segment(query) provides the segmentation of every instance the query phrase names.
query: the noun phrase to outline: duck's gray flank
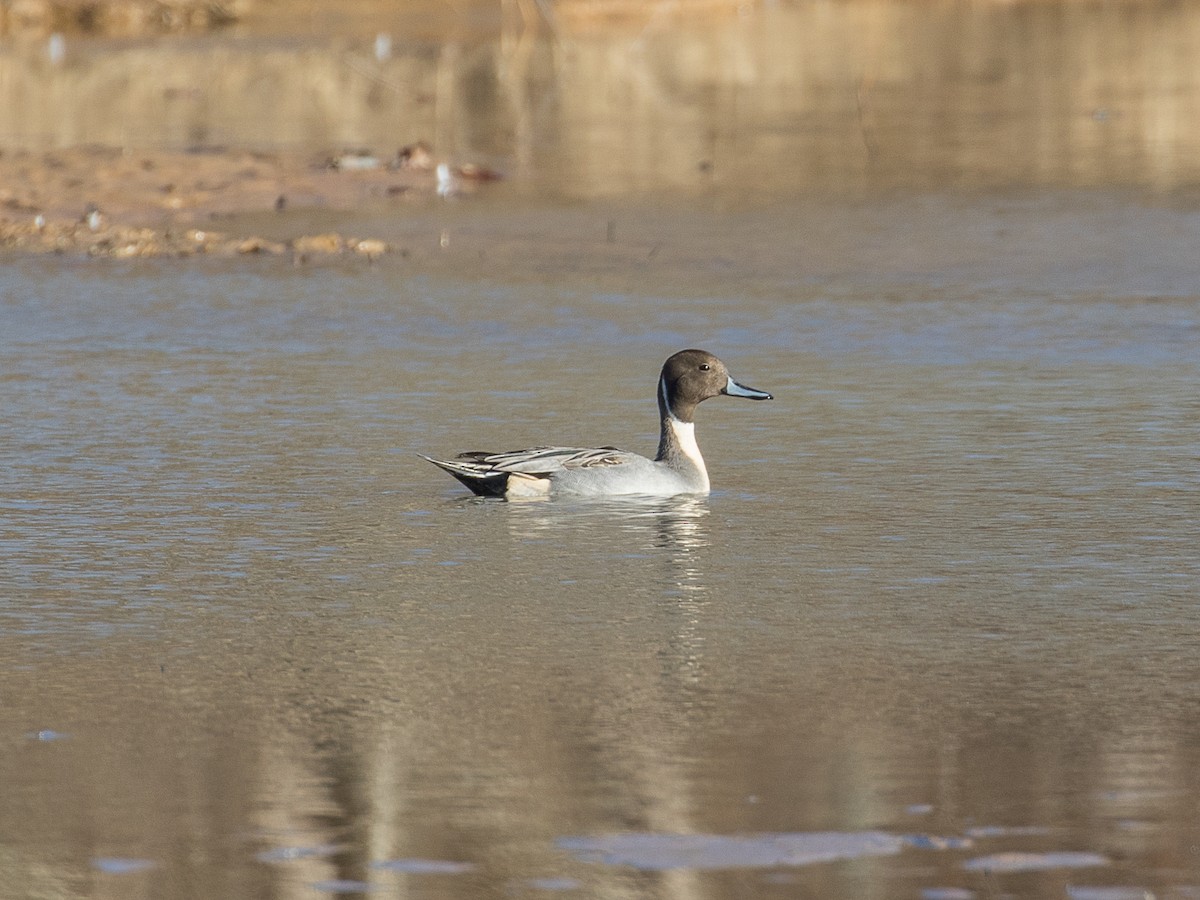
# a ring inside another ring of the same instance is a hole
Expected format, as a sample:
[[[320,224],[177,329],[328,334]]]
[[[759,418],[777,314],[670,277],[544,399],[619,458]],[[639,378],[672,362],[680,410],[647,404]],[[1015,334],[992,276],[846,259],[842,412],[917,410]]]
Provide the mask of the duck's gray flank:
[[[773,399],[771,394],[741,385],[730,376],[724,363],[708,351],[692,349],[677,352],[665,362],[659,377],[657,396],[660,418],[660,440],[655,460],[609,446],[597,448],[577,448],[546,446],[507,452],[469,451],[449,461],[423,457],[446,471],[478,495],[506,497],[561,495],[594,495],[707,493],[711,485],[695,436],[694,416],[696,407],[705,400],[721,394],[759,400]]]

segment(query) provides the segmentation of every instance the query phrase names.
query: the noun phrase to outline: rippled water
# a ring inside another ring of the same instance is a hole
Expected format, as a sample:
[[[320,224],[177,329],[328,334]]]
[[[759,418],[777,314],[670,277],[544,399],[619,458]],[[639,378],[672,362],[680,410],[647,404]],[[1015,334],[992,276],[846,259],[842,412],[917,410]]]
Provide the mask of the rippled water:
[[[1069,194],[1046,204],[1002,201],[1004,227],[1026,238],[995,238],[996,205],[919,198],[870,206],[644,215],[604,242],[604,210],[462,211],[392,225],[413,252],[377,264],[295,269],[277,263],[11,264],[0,273],[4,409],[0,619],[0,893],[12,896],[310,896],[322,894],[899,897],[1197,895],[1200,516],[1197,432],[1200,320],[1189,259],[1190,213]],[[737,377],[777,395],[770,405],[715,399],[700,410],[699,433],[716,489],[711,498],[648,502],[482,503],[414,454],[559,441],[654,449],[653,381],[666,354],[693,343],[720,352]],[[1156,255],[1095,254],[1132,236],[1158,249]],[[794,234],[812,233],[814,253],[796,260]],[[868,234],[876,243],[840,249],[838,234]]]

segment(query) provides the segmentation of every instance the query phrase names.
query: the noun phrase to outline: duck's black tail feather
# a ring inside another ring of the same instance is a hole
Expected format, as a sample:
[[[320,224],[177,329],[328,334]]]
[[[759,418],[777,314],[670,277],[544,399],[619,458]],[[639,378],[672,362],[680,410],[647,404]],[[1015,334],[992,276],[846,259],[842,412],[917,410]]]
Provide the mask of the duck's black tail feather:
[[[419,454],[424,459],[449,473],[477,495],[484,496],[505,497],[509,473],[495,470],[486,465],[471,460],[488,455],[482,453],[464,454],[457,460],[440,460]]]

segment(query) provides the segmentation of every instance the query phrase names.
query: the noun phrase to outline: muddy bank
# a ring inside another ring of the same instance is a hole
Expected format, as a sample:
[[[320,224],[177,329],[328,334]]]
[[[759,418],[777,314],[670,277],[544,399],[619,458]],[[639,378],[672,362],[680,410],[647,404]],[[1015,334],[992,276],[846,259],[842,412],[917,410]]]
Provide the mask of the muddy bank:
[[[405,148],[386,159],[359,152],[329,156],[222,150],[171,152],[88,147],[38,153],[8,152],[0,157],[0,248],[29,253],[84,253],[94,256],[139,257],[205,254],[292,253],[299,256],[350,253],[373,257],[388,251],[387,243],[372,234],[315,234],[279,241],[232,229],[235,217],[262,212],[284,214],[296,210],[347,211],[367,207],[400,206],[430,202],[439,192],[468,193],[498,174],[468,165],[446,170],[439,178],[436,157],[423,146]]]

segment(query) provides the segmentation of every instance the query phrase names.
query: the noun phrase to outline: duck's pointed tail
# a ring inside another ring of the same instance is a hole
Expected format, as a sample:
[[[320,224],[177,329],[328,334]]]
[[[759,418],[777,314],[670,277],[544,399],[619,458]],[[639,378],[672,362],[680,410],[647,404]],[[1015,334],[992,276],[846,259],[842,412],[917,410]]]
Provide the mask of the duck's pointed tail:
[[[495,470],[489,466],[473,460],[465,453],[462,458],[454,460],[439,460],[418,453],[422,458],[449,473],[477,495],[484,496],[502,497],[506,495],[509,473]]]

